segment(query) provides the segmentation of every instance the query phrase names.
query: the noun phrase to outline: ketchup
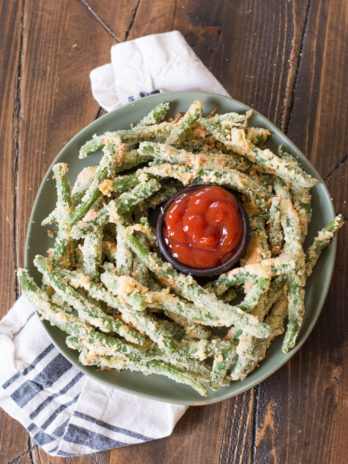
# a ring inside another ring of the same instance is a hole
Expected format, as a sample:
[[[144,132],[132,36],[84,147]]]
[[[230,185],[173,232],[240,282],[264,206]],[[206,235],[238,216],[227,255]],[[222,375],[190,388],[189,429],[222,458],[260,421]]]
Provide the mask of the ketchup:
[[[241,241],[243,230],[242,218],[235,197],[229,192],[218,186],[207,186],[181,195],[170,205],[165,214],[163,234],[166,245],[174,258],[179,262],[191,268],[204,269],[216,267],[231,258]]]

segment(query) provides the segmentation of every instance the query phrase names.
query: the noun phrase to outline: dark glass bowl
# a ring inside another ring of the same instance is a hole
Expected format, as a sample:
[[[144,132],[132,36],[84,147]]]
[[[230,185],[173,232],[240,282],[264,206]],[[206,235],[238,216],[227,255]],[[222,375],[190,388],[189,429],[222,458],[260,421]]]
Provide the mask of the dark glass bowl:
[[[250,228],[248,216],[241,202],[235,193],[229,189],[221,186],[218,187],[223,188],[235,197],[242,219],[243,231],[241,240],[239,245],[236,249],[234,253],[229,259],[218,266],[212,268],[202,269],[192,268],[185,265],[176,260],[172,255],[165,242],[163,233],[164,219],[166,212],[174,200],[183,194],[197,190],[214,184],[198,184],[189,186],[177,192],[161,206],[157,219],[156,226],[156,234],[159,247],[166,260],[172,264],[174,268],[183,273],[192,275],[196,277],[203,277],[208,278],[215,277],[228,271],[238,262],[245,253],[250,233]]]

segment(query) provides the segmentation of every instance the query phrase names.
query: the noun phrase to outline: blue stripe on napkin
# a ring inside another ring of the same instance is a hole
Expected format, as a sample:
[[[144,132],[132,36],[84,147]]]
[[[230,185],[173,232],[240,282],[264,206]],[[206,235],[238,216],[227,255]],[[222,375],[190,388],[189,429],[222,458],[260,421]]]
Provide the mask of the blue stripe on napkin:
[[[138,433],[122,428],[114,426],[103,421],[98,419],[96,419],[86,414],[81,413],[75,410],[74,415],[75,416],[105,428],[106,429],[135,438],[140,440],[145,441],[153,440],[153,438],[148,437]]]
[[[101,434],[73,424],[68,424],[67,430],[64,437],[64,440],[71,443],[87,446],[93,450],[98,451],[125,446],[127,443],[122,442],[114,440]]]
[[[1,386],[5,389],[6,389],[15,381],[20,377],[22,376],[26,376],[45,356],[54,348],[54,344],[49,344],[47,348],[38,355],[34,360],[23,372],[19,372],[17,373],[8,380]]]
[[[48,404],[56,398],[66,393],[76,384],[79,379],[83,377],[84,373],[80,372],[78,374],[74,376],[72,380],[69,381],[67,385],[58,392],[45,399],[30,415],[30,419],[34,419]]]
[[[16,402],[18,406],[23,407],[41,391],[52,386],[60,377],[72,367],[70,362],[59,353],[33,380],[29,380],[27,381],[11,394],[11,398]]]
[[[43,446],[51,442],[56,440],[56,438],[46,433],[42,430],[41,430],[33,437],[37,444],[41,446]]]
[[[80,394],[78,394],[70,401],[64,404],[59,406],[49,417],[44,423],[42,426],[42,429],[46,429],[54,420],[61,412],[73,404],[77,402]]]

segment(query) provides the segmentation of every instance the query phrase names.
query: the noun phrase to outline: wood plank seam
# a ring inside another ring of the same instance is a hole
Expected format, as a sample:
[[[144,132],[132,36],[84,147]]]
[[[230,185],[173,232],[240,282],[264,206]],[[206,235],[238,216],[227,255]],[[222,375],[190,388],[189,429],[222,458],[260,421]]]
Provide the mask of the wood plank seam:
[[[22,114],[22,96],[23,62],[24,30],[24,20],[26,4],[26,0],[23,0],[20,22],[20,32],[19,49],[17,71],[17,79],[15,95],[15,101],[13,119],[13,189],[15,196],[13,206],[13,248],[14,270],[17,269],[18,256],[17,237],[17,200],[18,202],[17,194],[19,178],[19,159],[21,154],[20,137]],[[30,437],[28,432],[28,449],[21,455],[19,455],[17,460],[13,460],[11,464],[15,464],[17,462],[25,455],[29,454],[31,460],[33,464]],[[16,299],[19,297],[19,287],[17,277],[14,281],[14,288]]]
[[[220,463],[222,462],[223,446],[223,440],[220,440],[220,444],[218,456],[218,463]],[[226,428],[226,424],[228,416],[228,408],[226,404],[225,406],[225,412],[224,419],[223,430],[227,429]]]
[[[94,18],[105,30],[117,43],[118,43],[122,42],[120,40],[114,33],[111,29],[99,16],[92,8],[88,3],[86,0],[80,0],[80,1],[87,9]]]
[[[301,36],[301,40],[299,54],[296,65],[294,81],[293,82],[293,88],[291,94],[290,102],[285,120],[284,131],[285,134],[288,134],[288,129],[293,108],[298,80],[299,71],[301,63],[302,56],[304,44],[306,36],[306,33],[308,29],[308,21],[310,12],[311,4],[311,0],[309,0],[307,5],[305,19],[303,27]]]
[[[170,31],[175,30],[174,25],[177,9],[177,0],[175,0],[174,5],[174,9],[173,16],[171,24]],[[220,32],[221,34],[221,29]]]
[[[29,454],[28,452],[30,461],[31,464],[35,464],[34,456],[33,455],[33,451],[37,449],[38,449],[38,445],[36,444],[35,443],[29,434],[28,433],[28,438]],[[41,464],[41,459],[40,462]]]
[[[103,110],[104,109],[100,106],[98,109],[95,119],[95,120],[99,118],[102,114]]]
[[[12,460],[7,463],[9,464],[16,464],[25,456],[29,454],[30,450],[29,448],[28,450],[27,450],[20,454]]]
[[[344,166],[348,159],[348,154],[345,154],[339,162],[334,166],[324,178],[324,182],[326,183],[331,177],[335,172]]]
[[[133,25],[135,21],[136,17],[141,1],[142,0],[138,0],[137,4],[133,12],[130,23],[126,30],[125,36],[125,40],[126,42],[131,32]]]
[[[255,401],[253,413],[252,433],[251,456],[251,460],[252,464],[255,464],[256,452],[257,427],[258,412],[258,408],[260,391],[260,385],[256,385],[254,388],[255,396]]]
[[[24,32],[24,18],[26,1],[24,0],[22,6],[20,22],[20,32],[19,49],[17,69],[17,78],[15,94],[15,99],[13,119],[13,132],[12,136],[13,140],[13,177],[12,175],[13,189],[15,196],[13,206],[13,240],[12,247],[13,245],[14,269],[16,271],[18,262],[17,249],[17,195],[19,160],[21,151],[20,142],[21,119],[22,107],[22,91],[21,87],[22,83],[22,68],[23,54]],[[14,284],[14,288],[16,299],[19,297],[18,281],[15,279]]]

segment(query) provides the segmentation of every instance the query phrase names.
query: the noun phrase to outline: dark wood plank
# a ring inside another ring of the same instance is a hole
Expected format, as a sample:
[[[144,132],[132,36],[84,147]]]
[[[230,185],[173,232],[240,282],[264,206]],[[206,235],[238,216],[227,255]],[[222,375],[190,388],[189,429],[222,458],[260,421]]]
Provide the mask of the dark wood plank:
[[[0,2],[0,53],[2,58],[0,62],[0,93],[2,97],[0,108],[0,138],[1,142],[0,159],[0,293],[1,297],[0,314],[0,319],[4,316],[16,298],[15,263],[15,246],[13,239],[15,232],[15,201],[18,146],[18,121],[20,109],[19,83],[19,77],[21,53],[21,36],[22,30],[21,19],[23,3],[19,2]],[[28,436],[25,430],[2,410],[0,410],[0,462],[6,462],[23,455],[22,461],[28,460],[23,454],[28,450]],[[15,435],[16,440],[12,440]]]
[[[105,0],[81,0],[90,10],[104,26],[108,30],[121,42],[127,39],[133,23],[134,22],[134,18],[138,8],[139,0],[119,0],[115,1]]]
[[[28,455],[29,446],[28,443],[28,435],[25,429],[16,421],[9,416],[2,410],[0,412],[0,462],[5,463],[10,462],[20,456],[24,456],[21,459]]]
[[[279,127],[284,127],[287,115],[287,110],[291,103],[292,89],[297,67],[298,57],[308,1],[281,2],[256,0],[249,2],[212,2],[206,1],[194,3],[180,0],[177,5],[173,28],[180,30],[198,55],[230,93],[233,97],[250,105],[262,113]]]
[[[175,29],[174,24],[177,8],[180,7],[175,0],[166,0],[168,1],[158,0],[151,1],[149,0],[140,0],[131,30],[129,32],[129,39],[134,39],[146,35],[166,32]]]
[[[345,462],[348,454],[347,440],[343,437],[348,425],[347,402],[347,388],[348,376],[343,364],[348,352],[345,341],[347,322],[345,308],[347,299],[346,278],[348,271],[346,257],[348,252],[347,241],[347,225],[338,236],[338,253],[331,288],[323,312],[315,329],[304,347],[281,371],[260,386],[260,396],[257,419],[257,433],[255,461],[261,463],[274,463],[313,462],[324,464]],[[338,0],[329,2],[311,2],[304,39],[301,60],[296,81],[294,104],[289,122],[288,134],[308,156],[327,181],[336,209],[347,217],[348,172],[346,160],[347,138],[346,124],[348,113],[346,105],[348,94],[346,83],[348,64],[346,31],[348,7],[346,2]]]
[[[310,6],[304,39],[301,59],[296,82],[294,102],[288,129],[288,133],[291,138],[303,151],[309,158],[312,163],[325,178],[335,165],[345,158],[347,154],[348,134],[346,130],[348,111],[346,103],[348,94],[347,85],[348,73],[347,69],[348,61],[348,39],[347,26],[348,4],[343,0],[333,0],[329,2],[324,2],[313,0]]]
[[[20,61],[21,25],[22,1],[17,6],[4,1],[0,5],[0,51],[2,58],[0,62],[0,93],[3,97],[0,107],[0,137],[2,146],[0,152],[0,284],[0,293],[1,297],[0,318],[5,315],[9,307],[14,301],[16,296],[15,285],[15,265],[14,248],[11,239],[15,232],[14,226],[16,174],[18,133],[19,99],[19,85],[18,70]]]

